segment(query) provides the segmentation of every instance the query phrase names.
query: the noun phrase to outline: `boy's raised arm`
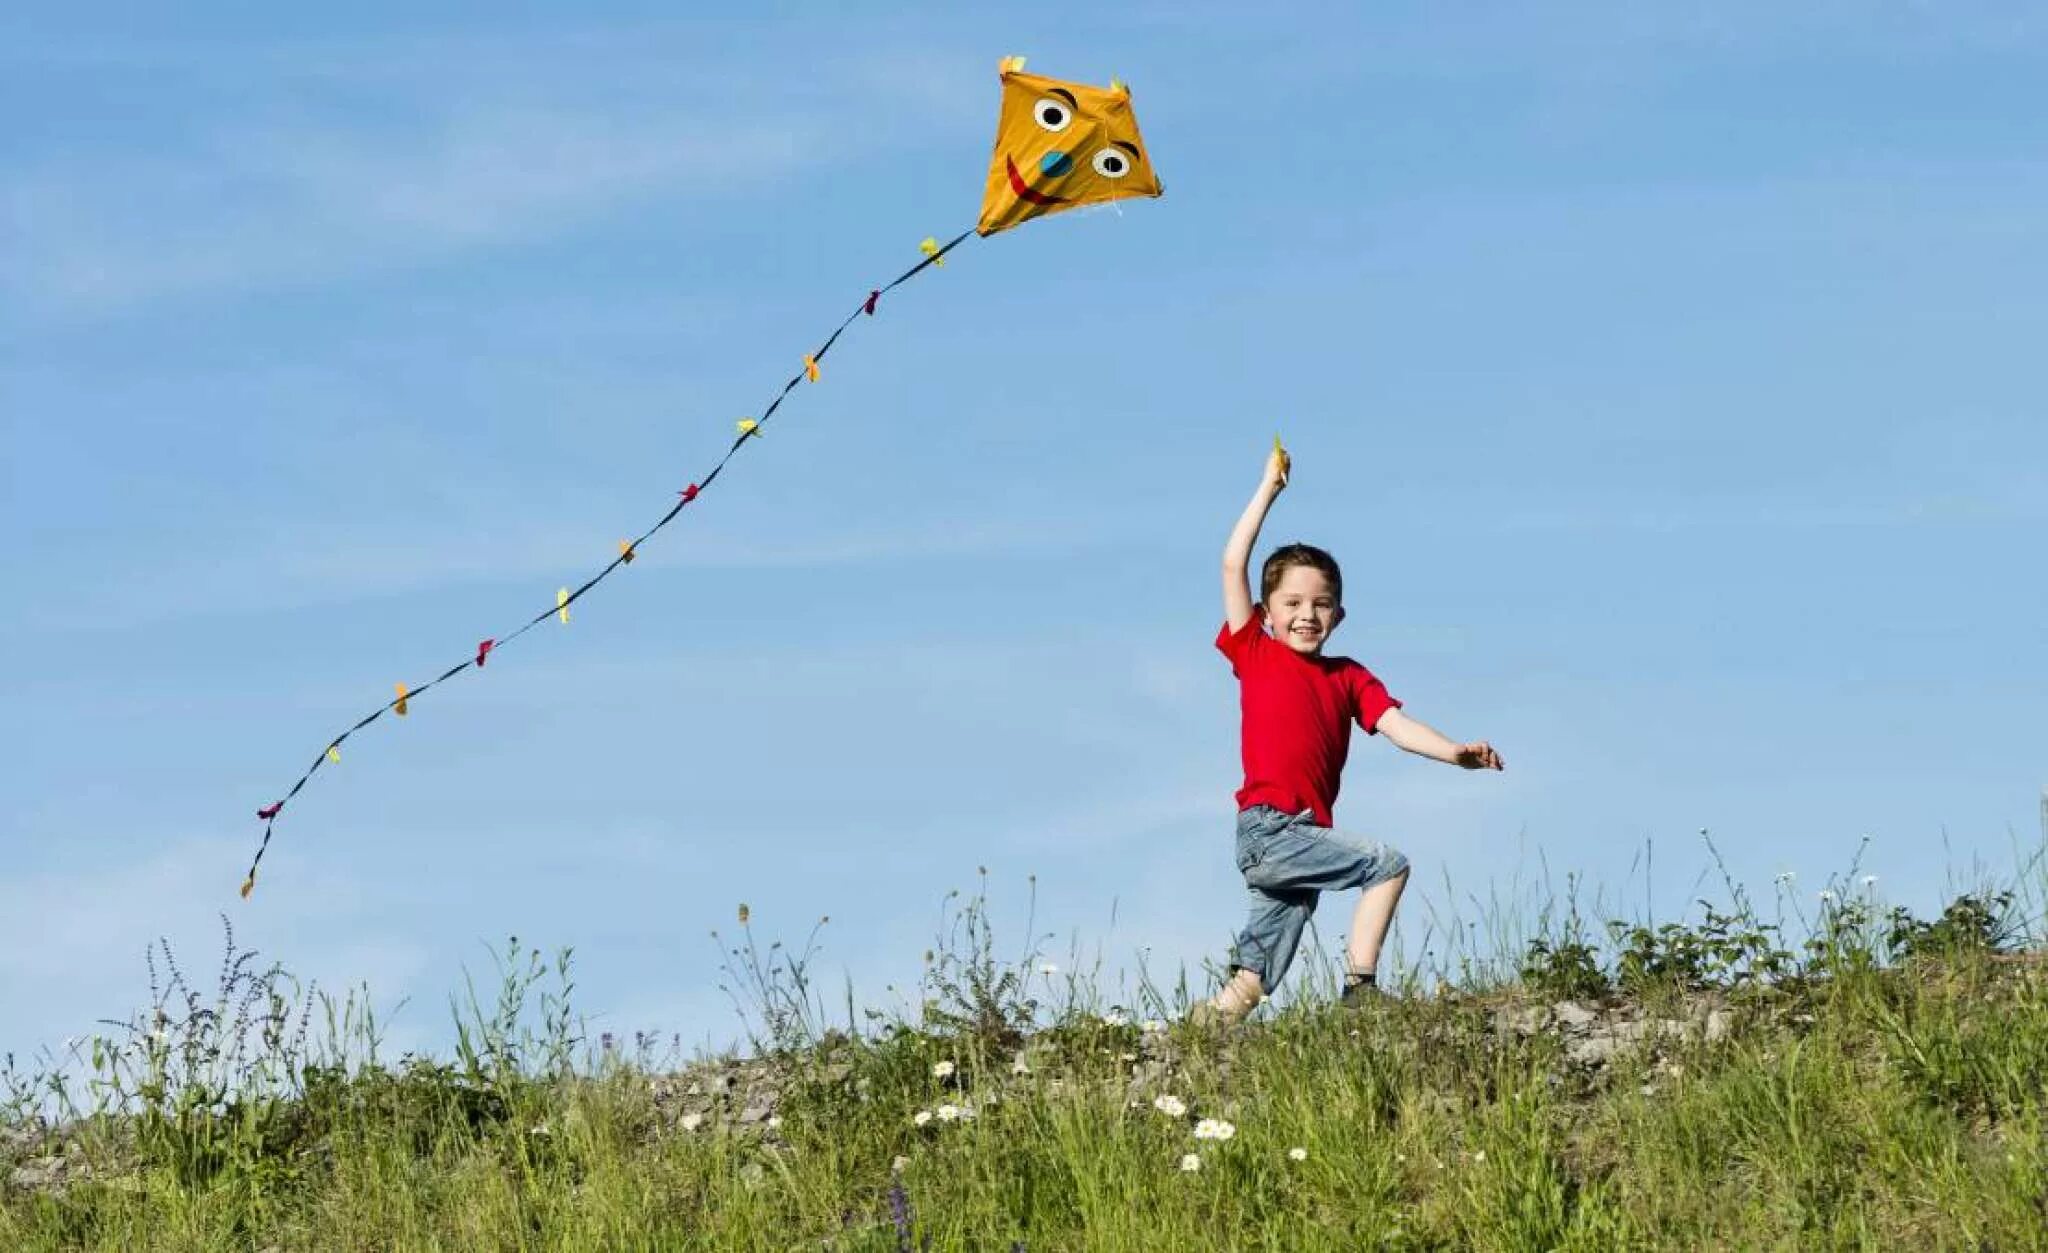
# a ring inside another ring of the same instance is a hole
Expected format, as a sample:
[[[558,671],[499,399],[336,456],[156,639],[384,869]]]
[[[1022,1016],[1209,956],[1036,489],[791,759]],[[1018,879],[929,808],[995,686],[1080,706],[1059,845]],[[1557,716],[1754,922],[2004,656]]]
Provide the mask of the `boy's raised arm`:
[[[1285,452],[1276,448],[1269,454],[1262,480],[1228,538],[1222,557],[1222,582],[1226,621],[1230,631],[1235,632],[1253,617],[1254,604],[1249,584],[1248,565],[1261,528],[1272,503],[1287,484],[1289,467]]]

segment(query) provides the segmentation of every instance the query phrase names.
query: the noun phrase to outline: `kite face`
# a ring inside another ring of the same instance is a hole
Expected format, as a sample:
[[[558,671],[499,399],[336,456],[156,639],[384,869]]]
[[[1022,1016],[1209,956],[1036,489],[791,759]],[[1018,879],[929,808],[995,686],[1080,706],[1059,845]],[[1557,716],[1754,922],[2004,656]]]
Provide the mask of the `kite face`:
[[[1137,196],[1157,197],[1163,192],[1142,142],[1127,89],[1115,83],[1108,90],[1024,73],[1017,58],[1002,65],[1003,97],[991,167],[977,230],[983,237],[1050,213]]]

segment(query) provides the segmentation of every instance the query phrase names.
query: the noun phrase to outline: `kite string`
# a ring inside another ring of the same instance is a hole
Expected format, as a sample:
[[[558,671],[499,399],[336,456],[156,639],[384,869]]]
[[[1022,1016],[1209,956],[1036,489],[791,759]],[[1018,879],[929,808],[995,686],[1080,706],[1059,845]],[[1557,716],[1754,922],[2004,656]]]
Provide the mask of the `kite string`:
[[[927,239],[924,259],[885,285],[872,290],[805,361],[805,369],[785,383],[759,418],[746,425],[707,475],[680,493],[681,499],[641,535],[623,546],[619,554],[576,589],[559,593],[555,607],[540,612],[506,636],[483,641],[474,658],[468,658],[419,687],[405,690],[329,741],[283,797],[257,811],[266,826],[239,893],[245,899],[252,893],[258,870],[271,841],[278,816],[326,762],[338,762],[340,745],[388,711],[405,712],[405,707],[435,687],[472,668],[481,669],[488,654],[506,646],[549,618],[559,614],[566,623],[568,608],[632,557],[639,546],[665,527],[724,471],[742,445],[755,437],[799,383],[816,378],[815,369],[855,320],[874,313],[880,298],[930,267],[942,264],[944,256],[976,232],[970,227],[942,245]]]

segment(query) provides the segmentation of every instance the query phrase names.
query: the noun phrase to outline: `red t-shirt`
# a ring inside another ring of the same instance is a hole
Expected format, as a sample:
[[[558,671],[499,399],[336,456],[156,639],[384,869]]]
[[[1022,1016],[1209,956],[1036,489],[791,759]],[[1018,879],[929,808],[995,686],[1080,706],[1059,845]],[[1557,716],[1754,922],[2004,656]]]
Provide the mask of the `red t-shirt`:
[[[1249,622],[1233,633],[1225,622],[1215,644],[1230,660],[1241,686],[1243,787],[1235,794],[1240,810],[1264,803],[1291,814],[1310,809],[1319,825],[1329,827],[1349,747],[1350,720],[1372,734],[1384,713],[1401,705],[1368,669],[1347,657],[1302,656],[1266,633],[1264,608],[1256,606]]]

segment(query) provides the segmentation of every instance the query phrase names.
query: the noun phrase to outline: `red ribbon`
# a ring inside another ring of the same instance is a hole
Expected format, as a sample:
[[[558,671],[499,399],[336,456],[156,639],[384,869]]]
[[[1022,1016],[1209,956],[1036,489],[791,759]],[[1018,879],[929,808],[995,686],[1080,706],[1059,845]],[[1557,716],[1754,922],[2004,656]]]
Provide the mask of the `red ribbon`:
[[[875,313],[877,304],[881,291],[877,289],[871,292],[864,305],[864,312],[871,316]]]
[[[488,655],[495,645],[495,639],[486,639],[479,643],[475,663],[477,667],[482,668],[486,663]]]
[[[283,802],[279,801],[258,810],[256,815],[261,819],[267,821],[274,819],[281,810]]]
[[[691,482],[680,494],[683,504],[688,504],[696,499],[701,489],[699,485]]]

